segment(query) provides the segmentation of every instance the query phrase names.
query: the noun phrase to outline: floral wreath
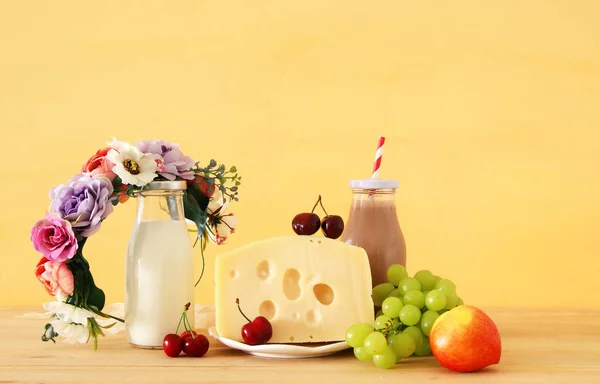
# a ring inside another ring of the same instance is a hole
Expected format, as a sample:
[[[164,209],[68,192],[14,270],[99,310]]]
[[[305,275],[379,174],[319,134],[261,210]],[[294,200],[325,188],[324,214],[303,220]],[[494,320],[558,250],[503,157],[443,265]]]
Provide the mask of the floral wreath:
[[[236,228],[237,218],[231,213],[225,214],[229,201],[238,201],[238,188],[241,183],[236,167],[228,168],[212,159],[207,167],[202,167],[190,157],[183,154],[177,145],[163,140],[141,141],[135,146],[113,139],[106,148],[100,149],[84,164],[80,173],[72,177],[70,181],[50,189],[51,204],[46,216],[35,223],[31,231],[31,240],[35,249],[43,255],[35,269],[35,275],[49,294],[56,297],[56,301],[44,304],[44,308],[50,312],[50,321],[46,326],[41,340],[55,342],[55,336],[64,336],[67,341],[85,343],[92,339],[97,350],[98,336],[104,336],[104,330],[114,331],[120,327],[112,327],[125,321],[102,311],[105,305],[105,294],[95,283],[87,260],[83,255],[83,248],[88,238],[98,232],[102,223],[113,211],[113,207],[123,203],[143,190],[149,182],[164,180],[184,180],[188,182],[183,198],[186,221],[193,222],[197,228],[197,240],[201,241],[202,271],[198,283],[204,272],[204,251],[208,239],[221,245]]]

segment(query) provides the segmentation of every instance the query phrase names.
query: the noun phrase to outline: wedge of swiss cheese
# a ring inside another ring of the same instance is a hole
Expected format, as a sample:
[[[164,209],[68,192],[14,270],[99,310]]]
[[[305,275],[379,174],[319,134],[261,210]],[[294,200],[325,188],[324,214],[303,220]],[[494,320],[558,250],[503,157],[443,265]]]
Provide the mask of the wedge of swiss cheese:
[[[260,315],[270,320],[274,333],[269,343],[295,343],[343,341],[348,328],[354,324],[363,322],[372,323],[374,319],[374,309],[371,293],[372,286],[369,262],[366,252],[361,248],[323,237],[303,236],[285,236],[258,241],[217,256],[215,268],[215,289],[216,329],[220,336],[242,342],[241,327],[248,322],[239,312],[235,301],[239,298],[242,310],[251,320]]]

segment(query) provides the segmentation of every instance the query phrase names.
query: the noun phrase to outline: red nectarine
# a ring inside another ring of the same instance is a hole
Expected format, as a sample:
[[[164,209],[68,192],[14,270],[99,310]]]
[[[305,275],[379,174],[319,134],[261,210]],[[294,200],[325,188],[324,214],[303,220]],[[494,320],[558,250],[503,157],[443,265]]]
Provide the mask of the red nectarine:
[[[501,355],[501,340],[497,327],[490,317],[479,308],[462,305],[442,314],[434,323],[430,333],[430,345],[433,354],[442,365],[451,370],[462,372],[472,372],[499,363]]]

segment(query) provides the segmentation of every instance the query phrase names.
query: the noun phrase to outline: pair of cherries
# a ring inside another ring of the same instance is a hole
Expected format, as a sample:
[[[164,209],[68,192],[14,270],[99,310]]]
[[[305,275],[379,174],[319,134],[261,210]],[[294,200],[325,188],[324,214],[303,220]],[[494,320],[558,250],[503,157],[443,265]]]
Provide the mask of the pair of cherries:
[[[320,228],[325,237],[333,239],[337,239],[342,235],[344,228],[344,221],[339,215],[329,215],[326,211],[323,205],[321,196],[320,195],[311,212],[306,212],[298,214],[292,219],[292,228],[296,234],[309,236],[315,234]],[[319,204],[326,215],[321,222],[318,215],[313,212]]]
[[[166,335],[163,340],[163,350],[166,355],[170,357],[177,357],[183,352],[187,355],[193,357],[201,357],[205,355],[209,348],[209,342],[207,337],[192,330],[192,328],[187,317],[187,311],[192,303],[187,303],[185,306],[175,333]],[[178,334],[179,328],[182,322],[186,331],[179,335]]]
[[[207,338],[203,334],[198,334],[192,330],[186,313],[191,304],[186,304],[175,333],[166,335],[163,340],[163,350],[166,355],[170,357],[176,357],[180,355],[182,351],[189,356],[196,357],[201,357],[205,355],[209,348],[209,343]],[[269,321],[264,316],[259,316],[251,321],[242,311],[240,307],[239,299],[236,299],[236,303],[240,312],[248,322],[242,327],[241,331],[242,337],[247,344],[252,345],[258,345],[267,343],[272,338],[272,327]],[[186,330],[181,335],[177,335],[182,321]]]

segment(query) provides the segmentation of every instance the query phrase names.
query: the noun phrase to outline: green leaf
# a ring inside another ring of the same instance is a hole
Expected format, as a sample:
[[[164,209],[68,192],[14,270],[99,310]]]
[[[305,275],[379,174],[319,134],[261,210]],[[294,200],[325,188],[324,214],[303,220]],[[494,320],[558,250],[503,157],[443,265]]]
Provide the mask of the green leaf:
[[[183,197],[184,209],[184,213],[186,218],[192,221],[196,224],[198,231],[197,237],[200,238],[204,231],[207,217],[205,212],[200,207],[198,203],[195,199],[191,193],[185,193]]]
[[[186,191],[186,194],[190,194],[193,198],[198,204],[199,208],[203,211],[205,211],[208,205],[209,201],[209,197],[204,194],[201,190],[197,184],[189,184]],[[207,182],[209,188],[213,185],[213,181],[209,179]]]
[[[75,290],[71,296],[67,300],[68,303],[85,309],[88,306],[93,306],[100,310],[102,310],[105,304],[105,295],[103,291],[95,285],[94,280],[89,268],[89,264],[83,255],[83,247],[88,238],[82,238],[79,242],[79,247],[75,256],[67,265],[73,274],[75,286]]]
[[[237,172],[237,168],[234,166],[233,165],[230,169],[230,172],[234,173]]]
[[[91,280],[90,285],[90,292],[87,301],[87,305],[96,307],[97,309],[101,311],[105,304],[105,295],[102,289],[98,288],[94,283],[92,278]]]
[[[116,176],[113,181],[112,183],[114,187],[117,187],[121,185],[122,183],[123,185],[122,179],[118,176]]]

